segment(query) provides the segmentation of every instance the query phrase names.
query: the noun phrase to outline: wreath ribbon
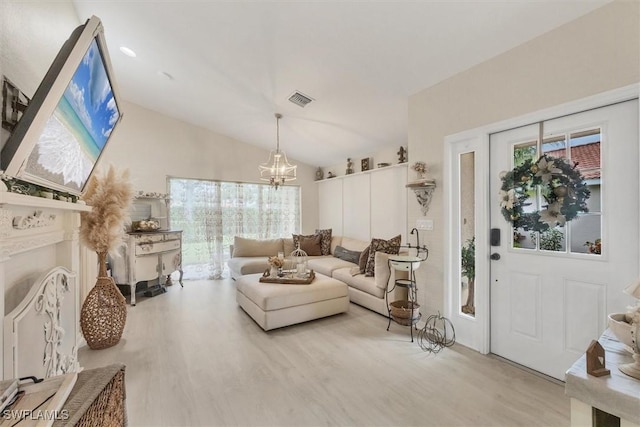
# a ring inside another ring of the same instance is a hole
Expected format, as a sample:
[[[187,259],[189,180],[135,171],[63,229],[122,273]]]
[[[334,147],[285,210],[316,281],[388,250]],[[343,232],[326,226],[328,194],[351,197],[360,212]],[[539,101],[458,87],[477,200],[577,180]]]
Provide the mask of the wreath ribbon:
[[[589,212],[586,203],[590,196],[590,192],[580,172],[577,168],[577,163],[572,165],[565,158],[557,158],[544,154],[536,161],[529,159],[512,170],[500,174],[502,184],[500,192],[500,201],[501,211],[505,219],[512,224],[515,229],[520,229],[543,232],[553,227],[562,226],[573,219],[581,212]],[[525,212],[524,208],[531,205],[530,199],[536,196],[536,189],[540,185],[541,193],[546,203],[542,211]]]

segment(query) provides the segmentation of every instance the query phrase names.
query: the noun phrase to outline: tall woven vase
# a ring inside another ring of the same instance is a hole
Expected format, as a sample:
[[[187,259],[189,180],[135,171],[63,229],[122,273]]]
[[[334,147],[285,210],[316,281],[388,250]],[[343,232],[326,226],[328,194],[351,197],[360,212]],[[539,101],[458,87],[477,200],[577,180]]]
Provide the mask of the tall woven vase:
[[[99,272],[96,285],[89,293],[82,307],[80,319],[81,328],[86,341],[90,348],[95,350],[107,348],[116,345],[122,337],[126,320],[126,301],[117,287],[112,277],[107,276],[106,267],[106,253],[98,253],[99,265]]]

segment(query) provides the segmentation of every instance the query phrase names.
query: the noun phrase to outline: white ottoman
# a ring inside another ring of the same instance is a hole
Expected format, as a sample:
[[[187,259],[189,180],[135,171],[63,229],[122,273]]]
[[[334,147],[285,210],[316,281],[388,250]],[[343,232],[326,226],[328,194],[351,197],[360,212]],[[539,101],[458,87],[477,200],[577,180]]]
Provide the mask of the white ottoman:
[[[316,273],[316,278],[311,284],[305,285],[262,283],[258,281],[262,274],[252,274],[239,277],[236,281],[236,300],[240,307],[265,331],[303,322],[349,311],[348,287],[344,282]]]

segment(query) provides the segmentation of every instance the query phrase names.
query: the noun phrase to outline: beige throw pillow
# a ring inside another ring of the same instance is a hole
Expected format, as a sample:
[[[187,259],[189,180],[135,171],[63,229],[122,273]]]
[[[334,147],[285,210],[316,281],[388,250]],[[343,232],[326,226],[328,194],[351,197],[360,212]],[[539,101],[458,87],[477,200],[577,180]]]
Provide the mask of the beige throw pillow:
[[[316,235],[308,235],[292,234],[293,245],[296,250],[301,244],[301,238],[306,237],[313,237]]]
[[[386,289],[390,278],[391,277],[391,273],[388,262],[389,254],[381,252],[375,252],[375,261],[374,274],[376,287],[382,289]]]

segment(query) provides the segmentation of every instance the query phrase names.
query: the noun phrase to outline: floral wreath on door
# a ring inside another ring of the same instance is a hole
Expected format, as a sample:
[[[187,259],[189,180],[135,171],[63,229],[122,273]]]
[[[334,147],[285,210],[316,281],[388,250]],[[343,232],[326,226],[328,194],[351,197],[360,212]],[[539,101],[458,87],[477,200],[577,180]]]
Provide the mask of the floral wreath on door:
[[[509,172],[505,171],[500,174],[502,184],[500,192],[500,201],[501,211],[505,219],[516,229],[543,232],[553,227],[562,226],[573,219],[581,212],[588,212],[586,201],[590,198],[590,192],[580,172],[577,168],[577,163],[571,164],[564,158],[557,158],[544,154],[536,161],[529,159]],[[536,189],[540,185],[541,194],[546,202],[543,210],[539,211],[525,212],[524,208],[530,205],[529,199],[536,196]]]

